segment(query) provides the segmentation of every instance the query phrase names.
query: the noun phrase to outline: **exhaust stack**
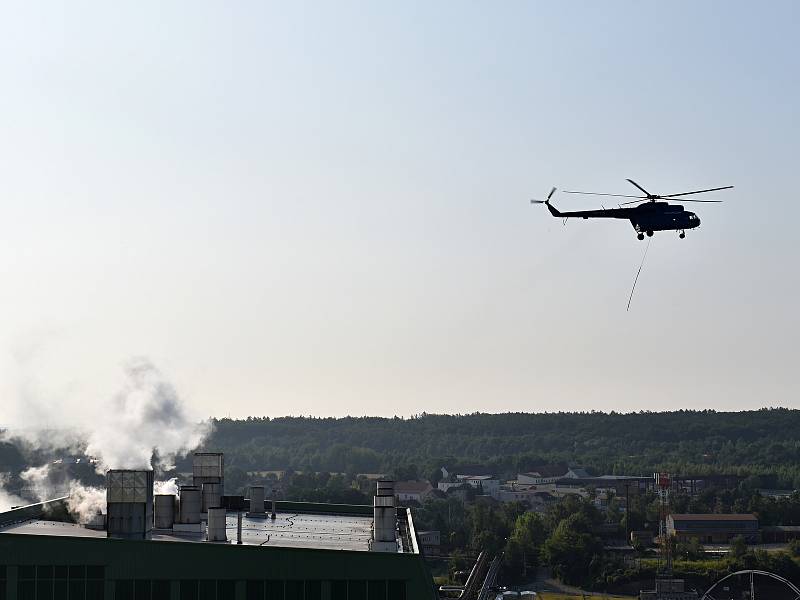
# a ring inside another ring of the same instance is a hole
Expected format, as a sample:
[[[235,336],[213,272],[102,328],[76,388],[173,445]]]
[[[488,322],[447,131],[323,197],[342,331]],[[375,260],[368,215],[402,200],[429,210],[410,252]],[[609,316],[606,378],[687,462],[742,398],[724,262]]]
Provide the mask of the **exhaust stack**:
[[[206,515],[211,509],[222,506],[222,484],[210,482],[202,482],[202,497],[201,512]]]
[[[193,454],[193,485],[200,487],[205,483],[215,483],[220,484],[220,488],[224,488],[224,453],[212,453],[198,452]]]
[[[373,505],[373,533],[370,550],[380,552],[397,552],[398,548],[397,539],[397,521],[394,491],[394,482],[390,480],[378,480]]]
[[[145,539],[149,538],[153,527],[153,494],[154,474],[152,470],[109,470],[106,475],[107,489],[107,537]]]
[[[266,517],[265,508],[265,490],[263,486],[252,486],[250,489],[250,508],[248,516],[261,517]]]
[[[157,529],[172,529],[176,519],[176,514],[177,496],[170,494],[160,494],[154,496],[154,527]]]
[[[210,542],[227,542],[226,529],[226,509],[219,507],[209,507],[208,512],[207,539]]]
[[[202,532],[201,513],[201,490],[196,486],[181,486],[179,492],[179,504],[178,517],[173,527],[173,531],[196,532]]]

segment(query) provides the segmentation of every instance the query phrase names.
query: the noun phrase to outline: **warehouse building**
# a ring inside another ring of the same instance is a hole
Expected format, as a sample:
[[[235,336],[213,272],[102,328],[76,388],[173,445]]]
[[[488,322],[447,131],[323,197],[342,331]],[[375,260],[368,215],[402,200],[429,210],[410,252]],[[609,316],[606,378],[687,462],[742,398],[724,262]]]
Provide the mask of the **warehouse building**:
[[[741,536],[749,543],[757,543],[759,539],[759,525],[757,517],[752,514],[674,514],[668,516],[666,524],[668,535],[675,536],[678,541],[685,542],[696,539],[703,544],[728,544],[734,537]]]
[[[153,495],[153,471],[110,471],[107,475],[107,509],[105,515],[96,517],[89,526],[69,522],[64,498],[0,513],[0,600],[408,600],[436,598],[433,582],[420,551],[410,510],[396,508],[392,481],[378,481],[373,506],[280,502],[265,499],[263,488],[251,488],[249,500],[223,495],[222,457],[205,454],[196,456],[196,478],[192,486],[182,486],[178,495]]]

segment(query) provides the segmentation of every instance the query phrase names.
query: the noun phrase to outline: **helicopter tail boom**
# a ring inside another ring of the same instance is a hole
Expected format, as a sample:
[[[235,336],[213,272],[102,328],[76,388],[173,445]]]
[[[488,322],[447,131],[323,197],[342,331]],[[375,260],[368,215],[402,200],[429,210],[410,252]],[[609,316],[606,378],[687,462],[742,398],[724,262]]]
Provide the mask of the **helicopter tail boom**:
[[[545,203],[550,213],[555,217],[561,217],[562,213],[555,208],[548,200],[546,203]]]

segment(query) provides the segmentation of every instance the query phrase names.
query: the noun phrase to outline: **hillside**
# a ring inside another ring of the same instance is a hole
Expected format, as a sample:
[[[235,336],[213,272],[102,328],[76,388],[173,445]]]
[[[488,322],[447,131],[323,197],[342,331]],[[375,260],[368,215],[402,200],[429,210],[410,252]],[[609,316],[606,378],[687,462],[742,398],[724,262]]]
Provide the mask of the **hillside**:
[[[588,413],[431,415],[425,414],[406,419],[369,417],[324,418],[302,417],[218,419],[205,447],[225,451],[230,462],[243,469],[286,469],[347,472],[405,471],[405,475],[427,475],[439,466],[480,465],[499,474],[512,473],[545,463],[562,462],[583,466],[597,473],[642,474],[661,467],[686,474],[720,472],[770,476],[764,485],[800,487],[799,411],[779,408],[740,412],[693,411],[620,413]]]

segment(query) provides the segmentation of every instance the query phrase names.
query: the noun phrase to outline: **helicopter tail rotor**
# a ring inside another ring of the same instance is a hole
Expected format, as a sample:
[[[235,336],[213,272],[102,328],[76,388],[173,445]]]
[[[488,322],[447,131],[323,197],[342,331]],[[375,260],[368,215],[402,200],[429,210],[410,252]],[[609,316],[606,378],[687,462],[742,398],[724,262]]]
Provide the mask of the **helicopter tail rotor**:
[[[552,197],[556,191],[557,189],[556,187],[552,187],[548,195],[547,196],[546,200],[538,200],[532,199],[530,202],[533,204],[549,204],[549,202]]]

